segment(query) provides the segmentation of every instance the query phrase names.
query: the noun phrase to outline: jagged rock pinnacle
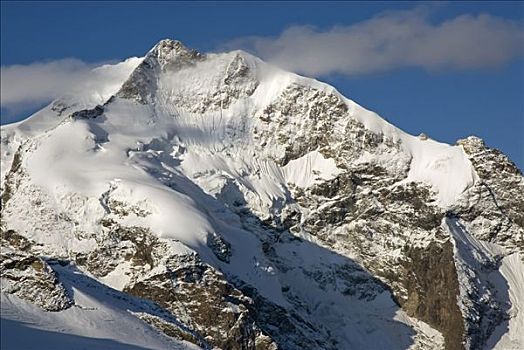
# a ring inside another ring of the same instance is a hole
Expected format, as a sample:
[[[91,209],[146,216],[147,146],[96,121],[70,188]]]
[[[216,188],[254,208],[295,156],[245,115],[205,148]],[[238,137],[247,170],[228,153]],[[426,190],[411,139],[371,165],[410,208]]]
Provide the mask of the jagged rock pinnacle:
[[[470,136],[466,138],[458,140],[457,144],[462,146],[467,153],[475,153],[485,149],[486,145],[482,139],[476,136]]]

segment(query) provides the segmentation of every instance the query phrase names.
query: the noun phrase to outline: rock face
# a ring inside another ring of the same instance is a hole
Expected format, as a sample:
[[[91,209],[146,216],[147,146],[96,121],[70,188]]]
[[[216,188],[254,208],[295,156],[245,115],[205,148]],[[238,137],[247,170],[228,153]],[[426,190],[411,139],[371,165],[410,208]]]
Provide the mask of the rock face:
[[[0,271],[1,285],[1,289],[2,293],[13,294],[23,299],[29,300],[43,309],[47,311],[59,311],[64,310],[73,305],[72,299],[60,282],[53,270],[45,260],[30,253],[32,243],[12,230],[6,231],[2,230],[2,247]]]
[[[166,271],[161,273],[149,274],[147,277],[125,287],[124,291],[134,295],[152,300],[179,317],[193,330],[204,337],[207,343],[217,347],[231,349],[256,349],[256,343],[268,343],[263,346],[258,346],[259,349],[277,347],[258,328],[254,322],[249,310],[249,305],[252,301],[226,281],[222,275],[211,267],[202,263],[195,254],[190,256],[174,257],[164,264]]]
[[[453,146],[406,134],[324,84],[281,71],[245,53],[201,54],[175,40],[159,41],[105,102],[82,106],[83,96],[69,97],[67,105],[60,100],[19,125],[2,127],[2,265],[2,292],[34,303],[46,310],[59,312],[79,303],[70,284],[76,282],[61,276],[56,260],[86,279],[95,277],[100,284],[156,305],[133,314],[162,334],[209,349],[475,349],[486,347],[524,346],[518,327],[523,318],[518,289],[524,264],[524,181],[521,171],[500,152],[486,147],[480,138],[470,137]]]
[[[466,139],[458,141],[470,159],[480,180],[477,184],[466,192],[459,204],[459,208],[455,209],[467,221],[467,227],[476,237],[485,241],[496,243],[513,252],[518,252],[522,255],[524,247],[524,206],[524,182],[522,173],[513,162],[498,150],[486,147],[481,139],[473,136]]]

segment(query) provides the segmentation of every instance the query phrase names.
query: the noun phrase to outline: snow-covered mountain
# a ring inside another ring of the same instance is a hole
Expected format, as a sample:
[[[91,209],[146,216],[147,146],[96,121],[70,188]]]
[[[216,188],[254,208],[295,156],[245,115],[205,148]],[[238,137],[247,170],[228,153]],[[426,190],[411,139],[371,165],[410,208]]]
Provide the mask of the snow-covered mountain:
[[[22,122],[1,127],[2,249],[2,349],[28,348],[151,349],[185,348],[256,349],[524,349],[524,180],[521,172],[508,158],[473,136],[450,145],[405,133],[321,82],[280,70],[242,51],[203,55],[174,40],[163,40],[144,56],[97,69],[106,78],[82,91],[59,99]]]

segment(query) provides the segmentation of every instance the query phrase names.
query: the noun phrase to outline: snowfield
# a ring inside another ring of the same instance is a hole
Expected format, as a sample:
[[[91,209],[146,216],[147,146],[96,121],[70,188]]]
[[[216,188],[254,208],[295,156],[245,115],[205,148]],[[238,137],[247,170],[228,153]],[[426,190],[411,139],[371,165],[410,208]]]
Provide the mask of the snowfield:
[[[151,311],[165,317],[152,303],[136,299],[101,284],[77,271],[72,267],[57,267],[65,285],[74,295],[75,307],[59,312],[46,312],[35,306],[14,296],[2,294],[1,307],[2,320],[0,324],[2,336],[1,345],[2,349],[23,349],[30,350],[61,349],[65,350],[78,349],[91,349],[95,350],[118,349],[142,350],[147,349],[197,349],[200,348],[189,343],[176,341],[156,331],[150,326],[133,315],[135,313]]]

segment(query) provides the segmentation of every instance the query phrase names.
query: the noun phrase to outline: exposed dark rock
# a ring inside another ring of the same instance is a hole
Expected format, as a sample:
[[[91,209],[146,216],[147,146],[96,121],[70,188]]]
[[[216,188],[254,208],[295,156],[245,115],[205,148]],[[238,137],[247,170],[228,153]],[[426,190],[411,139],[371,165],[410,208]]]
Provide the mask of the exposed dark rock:
[[[34,255],[26,253],[18,253],[12,252],[3,245],[0,264],[1,292],[15,295],[22,299],[35,304],[43,309],[47,311],[60,311],[68,308],[74,304],[72,299],[58,279],[55,273],[46,261]]]
[[[51,106],[51,110],[55,111],[58,115],[59,116],[60,116],[67,110],[75,106],[77,104],[69,105],[64,101],[62,100],[57,100],[53,102]]]
[[[97,237],[98,243],[98,248],[88,253],[77,254],[72,258],[80,265],[86,267],[88,271],[97,276],[101,277],[105,276],[116,268],[121,263],[125,261],[131,261],[133,265],[139,270],[148,271],[155,265],[155,253],[161,245],[157,237],[152,234],[150,230],[142,227],[132,227],[122,226],[113,220],[107,219],[100,223],[105,229],[106,233]]]
[[[98,105],[95,108],[91,109],[86,109],[78,111],[72,113],[70,117],[75,120],[82,119],[93,119],[103,114],[104,113],[104,109],[102,106]]]
[[[172,323],[166,321],[161,318],[146,314],[142,315],[139,315],[140,318],[160,331],[168,336],[195,344],[203,348],[208,348],[207,344],[201,339],[197,337],[192,333],[177,326]]]
[[[403,271],[399,274],[403,280],[403,284],[407,290],[407,299],[397,298],[398,302],[409,315],[417,318],[433,326],[443,333],[447,350],[457,350],[464,349],[464,323],[462,314],[457,304],[457,299],[459,295],[459,287],[457,274],[454,262],[453,245],[448,241],[443,244],[432,242],[425,248],[406,247],[405,252],[408,260],[402,262]]]
[[[499,244],[510,251],[519,251],[524,258],[524,179],[519,168],[498,150],[487,147],[481,139],[473,136],[466,139],[458,141],[468,156],[480,179],[477,184],[464,193],[453,210],[465,221],[468,228],[475,236],[483,240]]]
[[[19,185],[19,179],[17,175],[22,171],[21,167],[22,157],[21,153],[22,151],[22,146],[19,146],[13,156],[10,169],[7,173],[3,185],[3,191],[1,195],[0,210],[3,209]]]
[[[225,280],[222,274],[200,261],[197,256],[171,257],[166,264],[168,271],[164,273],[148,277],[126,287],[125,291],[137,296],[152,300],[187,322],[187,326],[199,334],[210,344],[225,349],[270,349],[267,340],[259,341],[258,347],[255,340],[263,335],[254,322],[250,309],[252,301]]]
[[[2,246],[11,246],[22,251],[28,251],[31,247],[33,243],[31,242],[25,237],[19,234],[14,230],[10,229],[8,230],[0,229],[1,238],[2,242]]]
[[[207,237],[207,245],[212,251],[218,259],[224,262],[229,263],[232,255],[231,244],[225,240],[219,235],[215,233],[210,233]]]

